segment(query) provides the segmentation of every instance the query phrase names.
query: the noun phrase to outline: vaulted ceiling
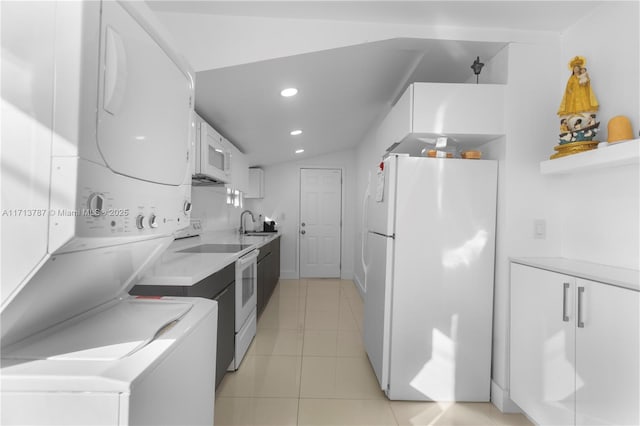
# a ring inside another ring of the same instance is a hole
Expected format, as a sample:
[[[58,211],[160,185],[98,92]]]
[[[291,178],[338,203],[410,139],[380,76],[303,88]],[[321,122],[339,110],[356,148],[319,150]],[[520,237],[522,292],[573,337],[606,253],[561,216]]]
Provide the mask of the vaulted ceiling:
[[[265,165],[352,148],[360,142],[368,130],[412,81],[467,83],[474,77],[470,65],[478,55],[484,63],[507,45],[508,34],[529,36],[532,32],[554,37],[603,2],[435,1],[362,1],[148,1],[196,70],[196,111],[247,155],[252,166]],[[299,94],[290,98],[280,97],[280,91],[287,87],[297,87]],[[482,40],[455,36],[474,32],[484,35]],[[302,135],[290,136],[290,130],[301,129]],[[295,154],[296,149],[305,149],[303,154]],[[325,36],[318,37],[318,31],[325,31]]]

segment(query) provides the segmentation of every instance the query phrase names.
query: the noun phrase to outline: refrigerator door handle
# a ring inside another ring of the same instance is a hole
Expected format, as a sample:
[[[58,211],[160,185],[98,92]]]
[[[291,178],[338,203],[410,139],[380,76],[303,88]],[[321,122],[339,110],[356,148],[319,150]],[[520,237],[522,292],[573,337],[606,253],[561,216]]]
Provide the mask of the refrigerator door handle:
[[[368,229],[368,217],[367,204],[370,194],[370,188],[368,184],[364,194],[362,206],[362,231],[361,254],[361,260],[363,271],[365,275],[365,282],[366,280],[366,272],[367,266],[365,261],[366,245]],[[369,179],[366,181],[370,182],[370,171],[369,174]]]

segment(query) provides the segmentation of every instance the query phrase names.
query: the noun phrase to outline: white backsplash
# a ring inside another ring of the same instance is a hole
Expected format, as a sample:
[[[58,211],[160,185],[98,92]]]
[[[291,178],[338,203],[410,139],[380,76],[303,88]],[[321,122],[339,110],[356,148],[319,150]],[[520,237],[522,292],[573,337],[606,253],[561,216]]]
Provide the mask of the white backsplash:
[[[194,186],[192,189],[192,205],[193,205],[191,217],[200,219],[202,223],[203,232],[229,230],[239,228],[240,215],[243,209],[226,204],[226,190],[224,186]]]

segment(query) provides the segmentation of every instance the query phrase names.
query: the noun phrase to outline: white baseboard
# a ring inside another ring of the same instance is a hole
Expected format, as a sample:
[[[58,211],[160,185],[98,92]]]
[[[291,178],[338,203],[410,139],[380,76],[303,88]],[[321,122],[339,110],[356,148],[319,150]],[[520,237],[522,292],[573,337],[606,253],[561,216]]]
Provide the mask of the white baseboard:
[[[342,270],[341,273],[341,279],[344,280],[353,280],[354,278],[354,276],[353,271],[346,270],[348,271]]]
[[[298,279],[300,278],[298,272],[299,271],[291,270],[292,271],[281,270],[280,274],[280,278],[283,279]],[[351,271],[343,271],[340,278],[344,280],[350,280],[354,278],[353,272]]]
[[[364,299],[365,291],[364,284],[357,275],[354,275],[353,280],[356,285],[356,287],[358,290],[362,298]]]
[[[492,379],[491,384],[491,401],[501,412],[506,413],[522,413],[522,410],[510,399],[507,391],[506,391],[496,383]]]
[[[290,271],[282,270],[280,272],[280,279],[298,279],[299,277],[298,272],[294,270]]]

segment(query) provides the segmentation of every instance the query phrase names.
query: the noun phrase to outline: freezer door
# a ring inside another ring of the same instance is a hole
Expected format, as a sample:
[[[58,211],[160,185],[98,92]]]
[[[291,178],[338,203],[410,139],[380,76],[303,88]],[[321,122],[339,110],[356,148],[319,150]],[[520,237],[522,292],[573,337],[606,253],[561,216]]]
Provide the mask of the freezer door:
[[[364,301],[364,312],[363,331],[365,348],[381,388],[386,391],[388,380],[388,366],[390,326],[391,285],[393,242],[392,238],[369,232],[367,236],[368,240],[368,257],[371,263],[366,276],[366,291]]]
[[[395,203],[397,158],[394,154],[383,161],[383,170],[378,166],[372,171],[369,186],[370,195],[368,201],[367,223],[366,226],[368,230],[385,235],[393,235],[394,231],[395,209]]]

